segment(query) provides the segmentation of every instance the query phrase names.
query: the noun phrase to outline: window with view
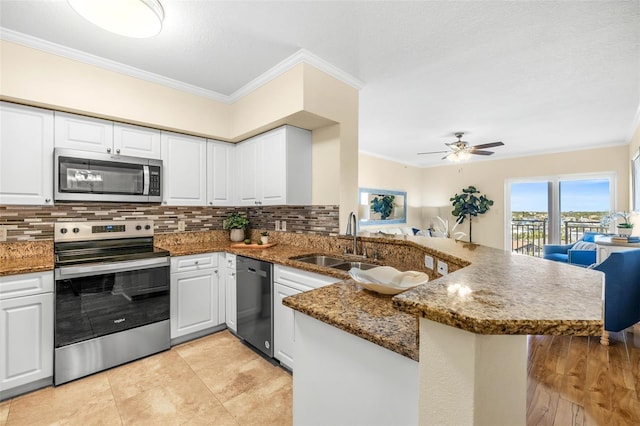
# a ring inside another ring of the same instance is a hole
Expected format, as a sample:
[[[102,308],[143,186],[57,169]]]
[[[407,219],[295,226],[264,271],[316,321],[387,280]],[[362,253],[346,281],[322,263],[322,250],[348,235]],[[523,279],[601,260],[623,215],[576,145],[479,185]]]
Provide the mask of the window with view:
[[[601,219],[614,209],[614,189],[615,175],[603,175],[601,176],[569,176],[523,181],[510,181],[507,185],[507,198],[510,209],[510,221],[507,234],[508,238],[507,246],[511,246],[511,251],[541,257],[544,244],[569,244],[581,239],[585,232],[607,232],[601,225]]]

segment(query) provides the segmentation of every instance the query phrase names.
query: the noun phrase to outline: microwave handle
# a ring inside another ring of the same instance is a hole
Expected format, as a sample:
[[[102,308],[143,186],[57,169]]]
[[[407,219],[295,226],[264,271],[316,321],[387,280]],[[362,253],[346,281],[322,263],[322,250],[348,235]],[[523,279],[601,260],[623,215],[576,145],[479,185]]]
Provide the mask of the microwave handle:
[[[149,166],[147,165],[143,165],[143,195],[149,195],[150,183],[150,175]]]

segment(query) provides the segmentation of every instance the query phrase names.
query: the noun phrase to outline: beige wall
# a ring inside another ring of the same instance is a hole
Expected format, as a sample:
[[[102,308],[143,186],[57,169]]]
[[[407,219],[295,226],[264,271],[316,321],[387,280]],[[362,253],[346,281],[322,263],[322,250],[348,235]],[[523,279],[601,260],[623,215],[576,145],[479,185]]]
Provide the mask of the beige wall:
[[[475,186],[495,202],[494,206],[484,215],[473,221],[473,241],[488,246],[503,249],[506,231],[505,202],[505,183],[507,179],[520,178],[546,177],[559,175],[614,172],[617,177],[616,189],[617,209],[628,210],[629,178],[629,146],[623,146],[499,160],[469,163],[424,169],[423,177],[424,193],[424,205],[431,207],[448,206],[443,212],[450,211],[450,197],[470,185]],[[468,229],[466,223],[462,231]]]
[[[357,207],[358,145],[358,90],[307,64],[297,65],[230,105],[163,86],[0,39],[0,99],[120,121],[228,141],[238,141],[284,124],[297,125],[313,131],[313,170],[314,180],[312,200],[314,204],[340,204],[341,223],[346,223],[346,215]]]
[[[359,154],[359,177],[358,182],[360,187],[379,189],[403,191],[407,191],[407,222],[406,226],[411,226],[423,229],[429,226],[429,222],[425,224],[422,217],[423,195],[424,191],[423,186],[423,169],[402,164],[362,153]],[[386,227],[397,227],[400,225],[389,225]],[[374,226],[378,228],[382,226]]]
[[[146,81],[6,41],[0,39],[0,95],[4,99],[49,108],[90,115],[108,119],[220,139],[228,139],[231,135],[231,110],[229,105]]]

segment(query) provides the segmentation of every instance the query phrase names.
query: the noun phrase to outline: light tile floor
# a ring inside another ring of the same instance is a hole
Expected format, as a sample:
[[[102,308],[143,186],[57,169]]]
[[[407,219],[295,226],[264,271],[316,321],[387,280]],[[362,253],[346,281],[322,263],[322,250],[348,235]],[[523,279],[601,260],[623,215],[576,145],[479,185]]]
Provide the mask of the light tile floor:
[[[292,421],[292,378],[290,374],[260,357],[227,331],[223,331],[174,347],[168,351],[56,387],[50,387],[0,403],[0,425],[132,425],[290,425]]]

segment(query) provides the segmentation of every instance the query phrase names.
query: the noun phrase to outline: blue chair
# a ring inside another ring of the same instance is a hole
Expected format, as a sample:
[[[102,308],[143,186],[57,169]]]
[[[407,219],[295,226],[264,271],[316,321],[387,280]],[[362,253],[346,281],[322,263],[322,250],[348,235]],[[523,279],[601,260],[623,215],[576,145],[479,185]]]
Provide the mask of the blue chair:
[[[604,332],[600,342],[605,345],[609,344],[608,331],[620,331],[640,322],[640,249],[633,249],[628,251],[614,252],[603,262],[592,269],[605,272],[604,311]]]
[[[585,267],[595,263],[596,259],[595,237],[602,234],[594,232],[584,232],[582,239],[572,244],[557,245],[549,244],[544,245],[543,250],[543,258],[554,261],[562,262]]]

